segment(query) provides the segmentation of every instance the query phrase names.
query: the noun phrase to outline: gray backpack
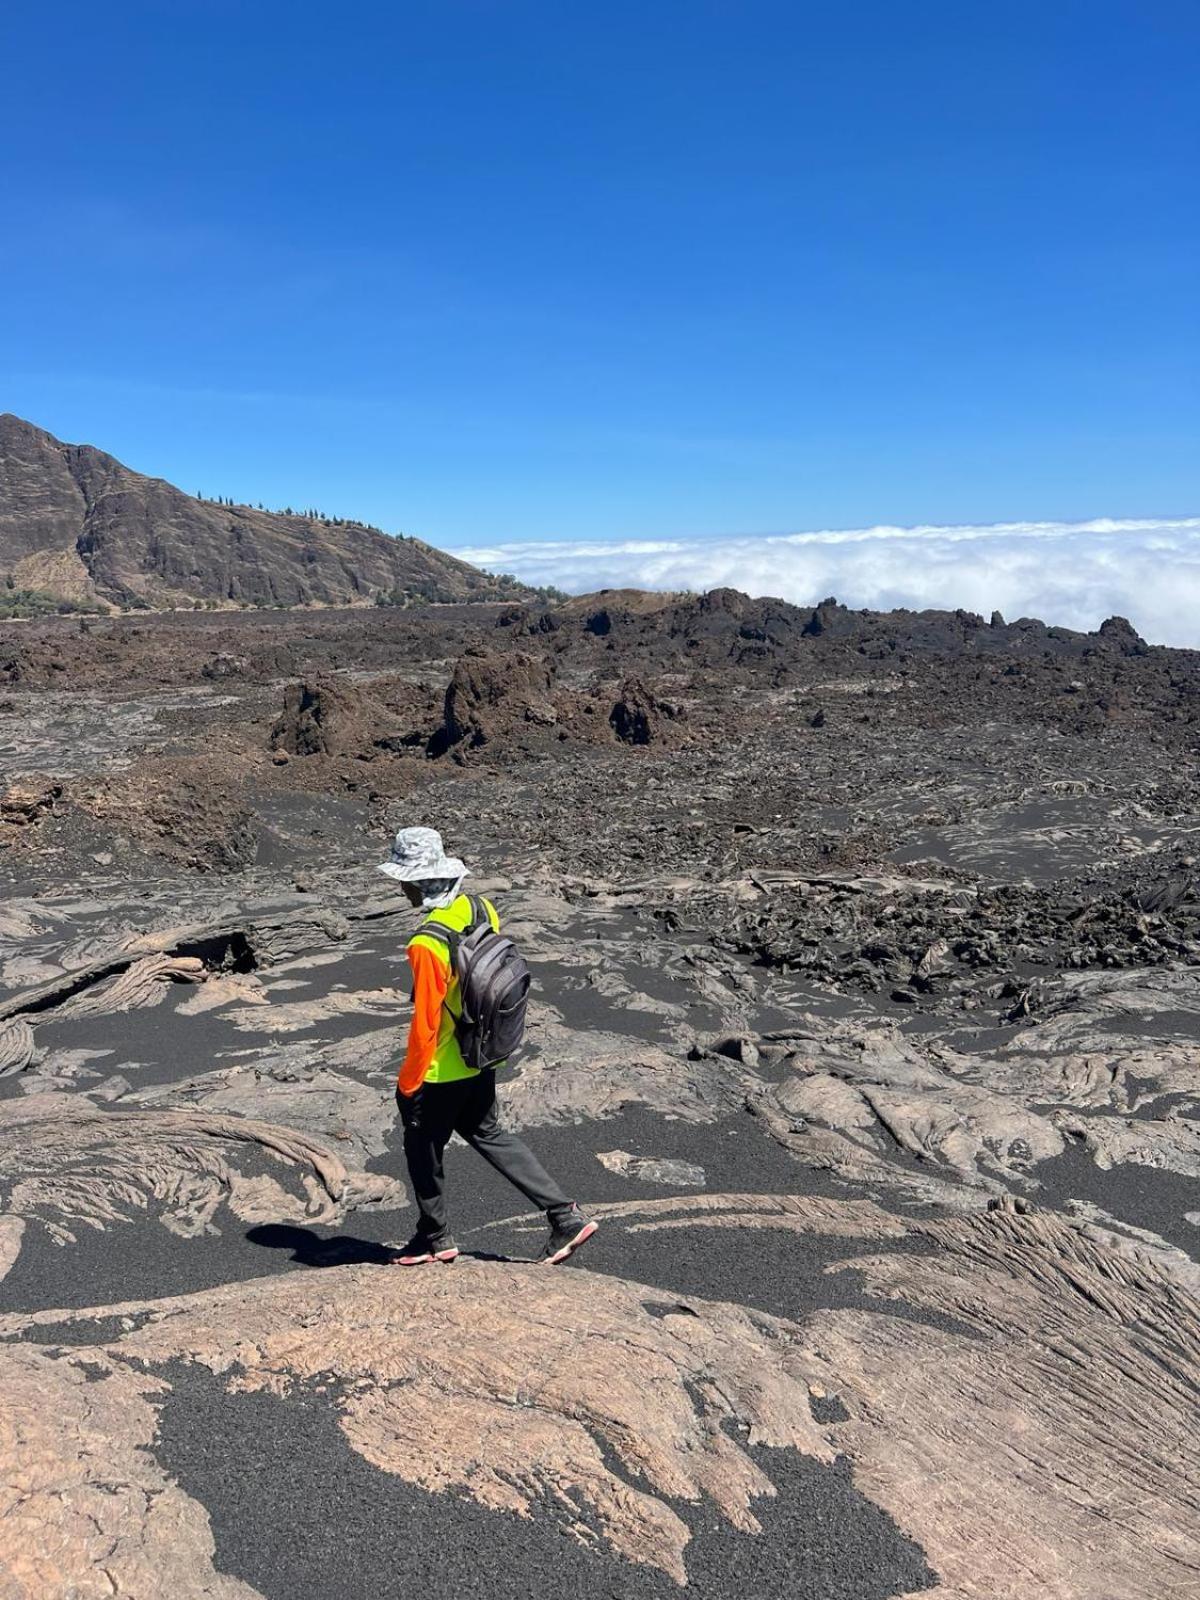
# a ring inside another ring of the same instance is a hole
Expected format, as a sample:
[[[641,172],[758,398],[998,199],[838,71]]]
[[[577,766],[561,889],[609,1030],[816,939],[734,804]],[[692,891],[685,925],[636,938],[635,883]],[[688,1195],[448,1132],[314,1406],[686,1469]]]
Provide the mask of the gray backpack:
[[[471,922],[460,932],[433,921],[420,925],[420,935],[436,937],[447,945],[452,968],[459,980],[461,1016],[456,1018],[456,1039],[468,1068],[484,1070],[511,1059],[523,1042],[531,973],[515,942],[494,930],[485,905],[470,896]]]

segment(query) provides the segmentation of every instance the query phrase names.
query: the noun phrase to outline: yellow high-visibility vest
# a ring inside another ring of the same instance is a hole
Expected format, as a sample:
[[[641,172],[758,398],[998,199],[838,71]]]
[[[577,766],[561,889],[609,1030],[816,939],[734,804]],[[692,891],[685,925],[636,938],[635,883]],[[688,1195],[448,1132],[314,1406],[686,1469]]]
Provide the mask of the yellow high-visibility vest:
[[[449,987],[443,1004],[438,1039],[425,1082],[442,1083],[477,1076],[479,1072],[465,1062],[456,1037],[456,1023],[462,1012],[458,977],[454,972],[450,953],[444,941],[437,937],[424,935],[419,930],[409,942],[408,948],[418,945],[432,952],[449,972]],[[470,898],[462,893],[448,907],[435,909],[425,918],[425,923],[436,923],[461,934],[471,923]],[[480,897],[494,930],[499,931],[500,921],[494,906],[486,898]]]

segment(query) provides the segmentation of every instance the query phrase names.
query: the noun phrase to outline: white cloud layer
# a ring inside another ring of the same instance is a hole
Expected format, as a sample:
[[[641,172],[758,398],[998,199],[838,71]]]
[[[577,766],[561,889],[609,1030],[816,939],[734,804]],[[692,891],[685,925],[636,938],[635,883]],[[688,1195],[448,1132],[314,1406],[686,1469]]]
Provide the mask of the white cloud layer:
[[[1009,619],[1034,615],[1049,623],[1090,631],[1109,615],[1125,615],[1150,642],[1200,648],[1200,519],[1095,520],[1075,523],[1029,522],[974,526],[881,527],[711,539],[631,540],[608,542],[515,542],[459,550],[455,553],[489,570],[511,572],[532,584],[552,584],[575,594],[610,586],[701,591],[724,585],[805,605],[831,594],[852,608],[963,608],[987,615],[997,608]]]

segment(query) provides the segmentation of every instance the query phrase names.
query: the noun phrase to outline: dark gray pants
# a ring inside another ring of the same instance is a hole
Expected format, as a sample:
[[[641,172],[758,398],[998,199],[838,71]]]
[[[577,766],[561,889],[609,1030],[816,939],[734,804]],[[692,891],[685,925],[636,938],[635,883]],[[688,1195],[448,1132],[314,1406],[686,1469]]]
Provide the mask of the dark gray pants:
[[[455,1131],[525,1196],[531,1204],[548,1213],[552,1223],[573,1204],[549,1175],[523,1141],[499,1125],[494,1071],[485,1071],[471,1078],[445,1083],[425,1083],[412,1097],[396,1096],[404,1128],[404,1147],[410,1178],[420,1214],[417,1232],[432,1242],[449,1237],[443,1165],[444,1148]]]

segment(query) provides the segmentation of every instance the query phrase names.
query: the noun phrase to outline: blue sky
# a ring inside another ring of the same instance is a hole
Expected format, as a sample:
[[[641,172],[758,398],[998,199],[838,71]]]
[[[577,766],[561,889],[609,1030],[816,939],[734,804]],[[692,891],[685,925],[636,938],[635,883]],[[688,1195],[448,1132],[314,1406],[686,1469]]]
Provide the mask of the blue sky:
[[[747,0],[572,5],[484,0],[319,6],[300,0],[117,0],[106,6],[11,7],[4,21],[0,241],[0,405],[191,489],[351,514],[443,544],[488,547],[552,540],[687,539],[823,528],[1185,516],[1199,511],[1200,9],[1189,3],[847,3],[837,7]]]

